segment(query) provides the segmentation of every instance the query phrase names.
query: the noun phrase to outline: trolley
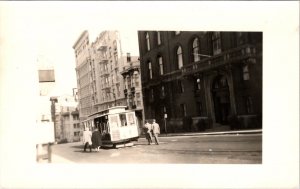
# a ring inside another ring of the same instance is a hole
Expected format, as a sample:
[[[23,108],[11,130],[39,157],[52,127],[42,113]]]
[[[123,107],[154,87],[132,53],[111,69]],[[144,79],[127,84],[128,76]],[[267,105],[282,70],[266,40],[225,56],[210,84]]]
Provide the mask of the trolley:
[[[131,110],[126,110],[126,106],[115,106],[100,112],[98,112],[89,116],[87,121],[93,126],[98,128],[102,136],[101,141],[102,139],[102,145],[116,148],[128,146],[133,146],[132,141],[137,141],[139,137],[138,127],[137,117],[136,119],[135,111]]]

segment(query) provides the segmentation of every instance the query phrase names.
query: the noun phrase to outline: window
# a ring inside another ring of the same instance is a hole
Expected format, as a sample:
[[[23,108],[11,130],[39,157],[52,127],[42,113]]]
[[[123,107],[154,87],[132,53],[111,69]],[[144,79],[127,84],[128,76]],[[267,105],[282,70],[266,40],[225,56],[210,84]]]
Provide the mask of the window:
[[[161,94],[164,98],[165,94],[165,89],[163,85],[161,88]]]
[[[148,52],[150,49],[150,42],[149,33],[147,32],[146,34],[146,38],[147,50]]]
[[[193,62],[201,61],[200,60],[200,55],[199,46],[199,42],[198,38],[195,38],[192,45],[193,57]]]
[[[115,40],[114,39],[113,44],[114,50],[117,50],[117,41]]]
[[[203,115],[202,104],[201,102],[197,102],[197,107],[198,115],[202,116]]]
[[[134,73],[135,86],[138,87],[139,87],[139,76],[137,71],[134,71],[137,73]]]
[[[152,79],[153,75],[152,71],[152,67],[151,62],[148,62],[149,74],[149,78]]]
[[[179,92],[182,93],[184,92],[184,86],[181,80],[178,80],[178,82]]]
[[[157,33],[157,44],[160,45],[161,43],[161,35],[159,31]]]
[[[154,100],[154,91],[155,90],[151,89],[151,97],[150,95],[151,100]]]
[[[182,116],[183,117],[187,116],[186,115],[186,105],[184,104],[180,104]]]
[[[163,60],[161,56],[158,57],[159,67],[160,75],[163,75],[164,73],[163,64]]]
[[[246,100],[246,107],[247,113],[253,113],[253,102],[251,97],[247,97]]]
[[[216,55],[221,53],[221,37],[220,32],[213,32],[212,38],[213,48],[213,54]]]
[[[243,32],[237,32],[237,39],[238,45],[244,44],[245,42],[245,36]]]
[[[182,48],[179,46],[177,49],[177,63],[178,69],[182,69],[181,68],[183,65]]]
[[[118,62],[118,54],[116,53],[114,55],[115,63],[117,66]]]
[[[244,65],[246,66],[243,66],[243,79],[245,80],[249,80],[250,79],[250,75],[248,65]]]

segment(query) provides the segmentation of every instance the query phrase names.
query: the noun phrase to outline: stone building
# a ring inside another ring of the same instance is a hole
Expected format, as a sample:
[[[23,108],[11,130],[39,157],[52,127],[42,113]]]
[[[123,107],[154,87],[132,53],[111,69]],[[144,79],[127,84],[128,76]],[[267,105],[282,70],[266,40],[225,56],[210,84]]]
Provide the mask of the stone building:
[[[167,115],[167,127],[168,132],[188,131],[201,131],[211,129],[216,130],[221,129],[240,129],[261,127],[262,123],[262,32],[208,32],[186,31],[139,31],[138,35],[141,67],[142,83],[144,102],[145,118],[150,119],[155,118],[162,126],[164,115]]]

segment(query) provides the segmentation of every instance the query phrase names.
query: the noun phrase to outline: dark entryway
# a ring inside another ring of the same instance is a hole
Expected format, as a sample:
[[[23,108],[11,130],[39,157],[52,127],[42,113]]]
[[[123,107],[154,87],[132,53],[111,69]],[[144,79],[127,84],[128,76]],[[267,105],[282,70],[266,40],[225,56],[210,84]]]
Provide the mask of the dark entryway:
[[[222,75],[218,75],[213,81],[212,90],[212,94],[214,106],[215,119],[216,123],[223,124],[227,124],[228,122],[228,117],[230,113],[230,97],[228,85],[226,77]]]

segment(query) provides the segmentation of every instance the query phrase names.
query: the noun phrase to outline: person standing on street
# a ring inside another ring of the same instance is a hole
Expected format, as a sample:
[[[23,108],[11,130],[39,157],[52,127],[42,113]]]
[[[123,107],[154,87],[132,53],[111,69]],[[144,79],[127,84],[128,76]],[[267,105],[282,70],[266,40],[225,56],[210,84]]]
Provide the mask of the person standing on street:
[[[155,120],[153,120],[152,127],[152,129],[153,135],[155,139],[155,143],[158,145],[159,145],[158,134],[160,134],[160,128],[158,124],[157,124]]]
[[[145,135],[148,142],[148,146],[149,145],[152,143],[151,128],[151,124],[147,123],[149,122],[147,120],[144,127],[145,131]]]
[[[99,150],[102,144],[101,138],[101,134],[97,127],[96,126],[92,134],[91,141],[92,139],[92,144],[93,148],[95,148],[98,153],[99,151]]]
[[[83,138],[84,148],[84,152],[86,152],[86,148],[89,147],[91,153],[92,151],[92,140],[91,142],[92,133],[87,126],[85,130],[83,133]]]

